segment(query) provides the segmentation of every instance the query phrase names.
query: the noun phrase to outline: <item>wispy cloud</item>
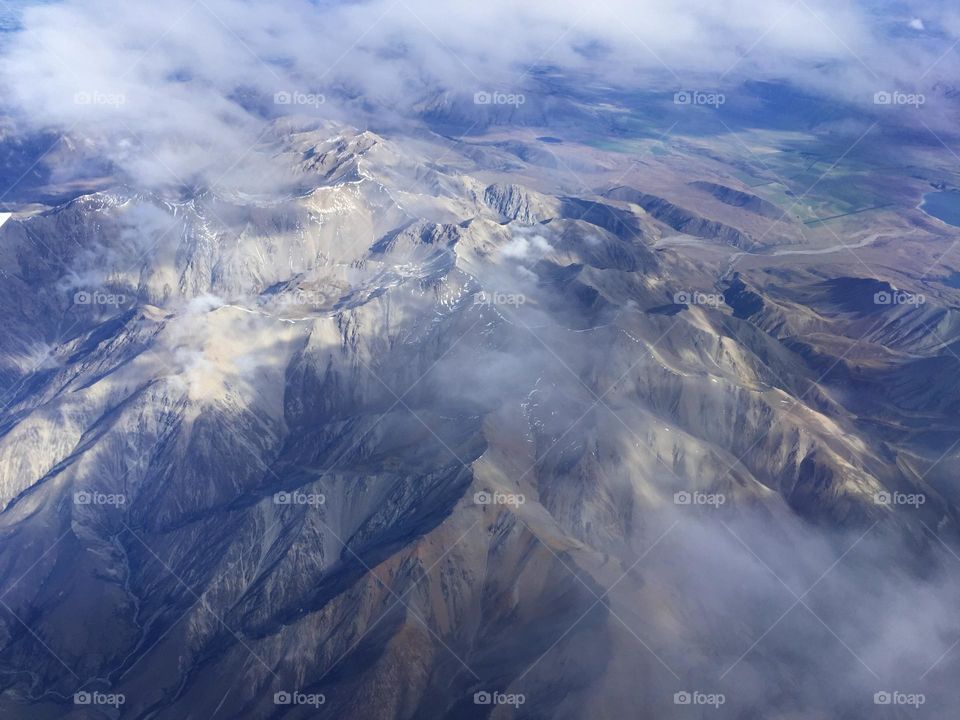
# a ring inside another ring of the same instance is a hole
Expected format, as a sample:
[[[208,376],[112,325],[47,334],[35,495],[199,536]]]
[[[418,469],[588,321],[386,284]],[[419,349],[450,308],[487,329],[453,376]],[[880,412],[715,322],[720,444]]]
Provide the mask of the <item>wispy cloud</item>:
[[[960,14],[941,3],[913,9],[899,25],[922,15],[927,38],[919,43],[916,32],[899,32],[867,3],[817,0],[740,0],[720,5],[702,0],[668,3],[603,0],[584,12],[578,4],[537,0],[520,4],[505,1],[451,5],[420,0],[376,0],[358,3],[270,2],[230,0],[174,0],[161,4],[71,0],[27,7],[3,54],[2,85],[21,127],[75,132],[95,144],[90,151],[106,156],[137,181],[146,185],[208,183],[225,178],[264,188],[278,182],[251,148],[261,142],[265,120],[287,113],[363,123],[370,117],[405,119],[440,93],[472,97],[480,91],[520,92],[535,67],[588,74],[601,81],[648,88],[656,74],[669,85],[696,76],[734,84],[744,77],[781,79],[825,92],[862,98],[887,85],[910,87],[918,68],[937,67],[923,80],[928,86],[955,73],[957,59],[946,51],[960,28]]]

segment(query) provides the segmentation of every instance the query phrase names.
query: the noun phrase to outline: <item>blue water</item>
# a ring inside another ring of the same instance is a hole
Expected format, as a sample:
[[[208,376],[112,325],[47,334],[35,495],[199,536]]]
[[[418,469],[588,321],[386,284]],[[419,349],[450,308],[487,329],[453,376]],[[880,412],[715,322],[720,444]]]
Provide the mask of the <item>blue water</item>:
[[[942,281],[947,285],[953,288],[960,289],[960,272],[954,272]]]
[[[925,194],[921,208],[924,212],[952,226],[960,227],[960,191],[942,191]]]

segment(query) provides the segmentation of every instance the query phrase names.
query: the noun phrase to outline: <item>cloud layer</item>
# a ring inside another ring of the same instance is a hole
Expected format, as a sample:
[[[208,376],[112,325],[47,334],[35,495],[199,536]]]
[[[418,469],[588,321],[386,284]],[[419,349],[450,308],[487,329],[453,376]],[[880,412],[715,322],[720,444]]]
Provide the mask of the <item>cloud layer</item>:
[[[212,183],[226,176],[258,179],[265,187],[278,180],[251,165],[250,149],[262,136],[265,119],[288,113],[334,118],[358,124],[404,120],[441,94],[469,97],[481,90],[524,91],[532,74],[545,69],[633,89],[678,89],[688,83],[733,85],[745,79],[774,79],[850,99],[863,99],[879,89],[932,87],[939,79],[956,75],[957,56],[950,48],[960,29],[960,13],[938,3],[882,9],[864,2],[813,0],[738,0],[720,5],[706,0],[652,1],[606,0],[588,5],[544,0],[445,4],[422,0],[340,2],[208,0],[118,4],[104,0],[66,0],[60,3],[28,6],[3,53],[2,84],[21,129],[68,131],[88,139],[143,185]]]

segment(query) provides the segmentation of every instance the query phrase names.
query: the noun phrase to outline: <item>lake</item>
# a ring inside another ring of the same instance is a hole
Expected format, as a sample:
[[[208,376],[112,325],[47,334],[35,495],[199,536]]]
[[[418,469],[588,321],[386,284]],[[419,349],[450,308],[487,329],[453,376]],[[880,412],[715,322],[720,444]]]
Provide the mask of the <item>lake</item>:
[[[929,215],[933,216],[950,225],[960,227],[960,191],[940,191],[925,194],[920,209]]]

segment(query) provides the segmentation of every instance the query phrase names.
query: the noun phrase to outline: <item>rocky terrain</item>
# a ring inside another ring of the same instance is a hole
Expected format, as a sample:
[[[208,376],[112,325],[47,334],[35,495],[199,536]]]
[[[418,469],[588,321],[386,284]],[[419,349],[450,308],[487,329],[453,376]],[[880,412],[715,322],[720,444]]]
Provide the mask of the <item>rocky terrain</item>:
[[[957,669],[957,460],[960,291],[941,280],[951,268],[935,264],[956,233],[916,212],[866,229],[841,225],[812,241],[789,211],[717,169],[651,181],[655,161],[626,175],[608,164],[577,191],[545,167],[572,165],[571,152],[518,136],[511,144],[389,138],[343,125],[280,121],[262,147],[295,178],[284,193],[250,197],[209,188],[160,192],[119,185],[15,213],[0,229],[3,409],[0,418],[0,716],[14,718],[781,718],[943,717],[953,701],[950,677]],[[877,692],[925,693],[923,707],[875,705]]]

